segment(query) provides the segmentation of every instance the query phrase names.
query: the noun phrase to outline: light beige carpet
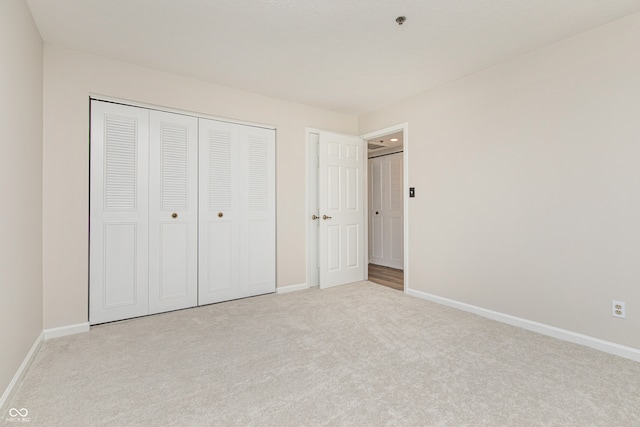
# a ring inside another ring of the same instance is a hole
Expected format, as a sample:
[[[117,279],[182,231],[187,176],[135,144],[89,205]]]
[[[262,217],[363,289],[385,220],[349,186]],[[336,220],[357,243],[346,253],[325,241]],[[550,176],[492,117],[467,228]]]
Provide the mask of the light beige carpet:
[[[281,295],[270,295],[147,317],[92,328],[88,333],[46,341],[8,408],[28,408],[31,425],[85,426],[90,425],[235,425],[244,426],[405,425],[490,426],[565,425],[640,426],[640,364],[414,298],[378,285],[364,282],[321,291],[316,289]]]

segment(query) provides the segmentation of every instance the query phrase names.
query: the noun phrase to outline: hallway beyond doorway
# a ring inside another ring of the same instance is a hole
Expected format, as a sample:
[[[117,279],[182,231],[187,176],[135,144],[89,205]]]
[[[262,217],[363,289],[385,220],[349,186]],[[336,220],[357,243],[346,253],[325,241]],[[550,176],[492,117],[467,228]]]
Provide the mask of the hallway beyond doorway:
[[[403,291],[404,289],[404,271],[374,264],[368,264],[368,280],[375,283],[398,290]]]

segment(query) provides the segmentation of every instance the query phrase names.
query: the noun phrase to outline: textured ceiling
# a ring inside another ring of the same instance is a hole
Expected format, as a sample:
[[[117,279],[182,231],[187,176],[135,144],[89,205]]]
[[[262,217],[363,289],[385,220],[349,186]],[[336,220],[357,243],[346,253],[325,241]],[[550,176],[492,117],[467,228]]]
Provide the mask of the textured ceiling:
[[[209,82],[349,114],[358,114],[373,110],[453,80],[640,10],[640,0],[172,0],[27,0],[45,43],[198,78]],[[403,26],[396,25],[395,18],[401,14],[408,18]]]

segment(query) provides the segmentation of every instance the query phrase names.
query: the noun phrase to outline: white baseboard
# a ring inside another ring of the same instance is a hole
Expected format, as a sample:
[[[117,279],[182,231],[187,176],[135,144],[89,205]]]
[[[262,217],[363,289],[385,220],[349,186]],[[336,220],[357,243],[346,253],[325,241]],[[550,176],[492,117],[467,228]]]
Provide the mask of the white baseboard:
[[[44,329],[43,333],[44,335],[44,339],[47,340],[54,338],[86,332],[90,331],[90,326],[88,322],[86,323],[74,324],[65,326],[48,329]]]
[[[427,293],[410,289],[406,289],[408,295],[451,307],[487,318],[535,332],[562,340],[582,345],[598,350],[618,356],[640,362],[640,350],[632,347],[625,346],[552,326],[494,311],[453,300],[437,296]]]
[[[0,414],[3,414],[5,410],[5,406],[12,398],[19,384],[23,378],[38,352],[39,349],[44,339],[44,332],[41,332],[37,338],[9,384],[0,398]]]
[[[305,283],[301,283],[303,284],[287,285],[289,286],[277,287],[276,290],[277,294],[281,294],[298,291],[302,290],[307,289],[309,288],[307,284]]]

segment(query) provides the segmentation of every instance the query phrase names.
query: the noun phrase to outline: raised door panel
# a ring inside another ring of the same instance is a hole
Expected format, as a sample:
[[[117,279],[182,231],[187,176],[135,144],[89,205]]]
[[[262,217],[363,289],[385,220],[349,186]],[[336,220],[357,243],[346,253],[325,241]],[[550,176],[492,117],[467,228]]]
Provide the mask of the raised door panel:
[[[197,192],[198,122],[196,117],[157,111],[150,111],[150,130],[149,230],[149,313],[155,313],[195,306],[197,302],[197,252],[198,230],[197,218],[198,212]]]
[[[339,273],[342,269],[342,256],[341,252],[342,246],[342,227],[339,225],[327,225],[325,233],[327,242],[326,261],[327,264],[325,268],[328,274]]]
[[[137,248],[138,244],[137,237],[137,223],[108,223],[103,225],[104,247],[104,255],[103,259],[104,273],[103,281],[104,285],[104,292],[102,304],[102,308],[107,309],[135,305],[138,298],[137,292],[138,284],[136,273]]]
[[[206,273],[202,279],[201,293],[204,295],[226,295],[230,298],[238,297],[237,291],[238,281],[235,277],[238,273],[232,269],[237,265],[236,256],[231,249],[237,247],[237,237],[234,236],[234,227],[233,221],[225,220],[213,221],[207,222],[206,248],[207,256],[206,264],[211,268],[206,269]]]
[[[403,219],[400,215],[399,217],[390,217],[390,232],[391,236],[390,243],[389,258],[390,266],[393,268],[403,269],[403,259],[404,261],[403,252]]]
[[[90,324],[95,324],[148,314],[148,192],[147,181],[148,171],[149,111],[144,109],[97,101],[91,101],[90,206],[90,297],[89,318]]]
[[[371,232],[371,238],[370,245],[371,249],[370,258],[370,262],[376,264],[380,262],[383,258],[384,254],[383,245],[383,216],[373,214],[370,224]]]
[[[240,273],[241,267],[239,258],[241,225],[243,218],[240,205],[240,185],[238,168],[241,162],[238,125],[206,119],[199,119],[199,255],[198,305],[203,305],[242,297],[240,286]]]

